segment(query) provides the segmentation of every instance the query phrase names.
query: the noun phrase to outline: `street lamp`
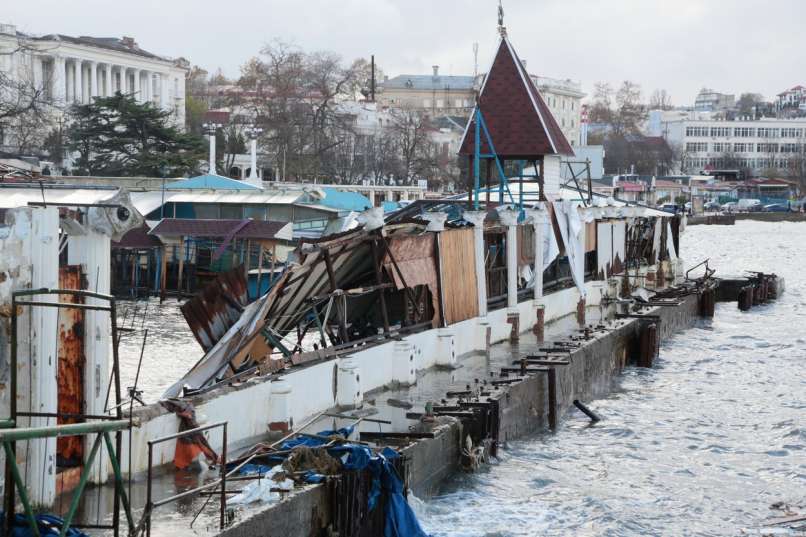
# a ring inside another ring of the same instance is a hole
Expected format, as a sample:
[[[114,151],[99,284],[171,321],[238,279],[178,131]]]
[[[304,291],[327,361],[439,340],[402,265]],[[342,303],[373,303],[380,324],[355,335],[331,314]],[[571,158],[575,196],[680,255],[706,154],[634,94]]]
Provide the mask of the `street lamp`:
[[[257,173],[257,158],[256,154],[257,138],[263,133],[263,129],[254,125],[250,125],[246,130],[246,133],[250,140],[251,144],[251,166],[249,175],[247,179],[254,181],[260,180]]]
[[[209,137],[209,160],[208,173],[211,175],[216,175],[215,158],[216,149],[215,142],[216,131],[224,125],[212,122],[210,123],[206,123],[202,125],[206,133]]]

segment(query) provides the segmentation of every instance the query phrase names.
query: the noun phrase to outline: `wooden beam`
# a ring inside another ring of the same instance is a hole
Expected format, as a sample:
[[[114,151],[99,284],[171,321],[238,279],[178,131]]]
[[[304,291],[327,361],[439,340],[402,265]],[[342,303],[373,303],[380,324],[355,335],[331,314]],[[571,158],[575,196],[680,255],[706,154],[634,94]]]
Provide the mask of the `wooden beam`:
[[[373,265],[375,274],[376,284],[380,286],[382,284],[381,265],[381,261],[378,250],[377,238],[373,238],[371,244],[373,259]],[[382,317],[384,328],[384,333],[388,336],[390,329],[386,300],[386,290],[384,288],[379,290],[379,300]]]
[[[349,342],[349,337],[346,325],[346,299],[342,298],[342,300],[345,300],[344,308],[339,308],[337,304],[337,312],[339,324],[339,331],[342,342]],[[329,280],[331,287],[331,291],[335,292],[338,288],[338,284],[336,278],[329,250],[324,249],[323,254]]]

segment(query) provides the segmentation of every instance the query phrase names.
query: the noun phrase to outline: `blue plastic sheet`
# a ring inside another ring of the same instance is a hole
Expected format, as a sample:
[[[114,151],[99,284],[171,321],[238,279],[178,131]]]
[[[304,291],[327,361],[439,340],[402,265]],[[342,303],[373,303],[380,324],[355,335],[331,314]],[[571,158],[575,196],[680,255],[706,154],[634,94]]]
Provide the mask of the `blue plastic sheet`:
[[[403,484],[391,462],[400,456],[398,452],[388,447],[376,454],[367,446],[353,443],[344,443],[327,449],[329,454],[341,461],[343,468],[347,470],[369,470],[372,476],[368,505],[370,512],[376,508],[382,492],[386,492],[388,497],[384,515],[385,520],[384,537],[429,537],[421,527],[413,511],[403,495]],[[300,436],[282,443],[281,449],[286,450],[299,446],[320,447],[327,442],[319,438]],[[352,434],[354,427],[321,431],[316,436],[326,437],[337,435],[347,438]],[[250,464],[243,467],[241,472],[264,474],[269,470],[267,466]],[[309,470],[303,477],[304,481],[310,483],[319,483],[325,480],[325,476]]]
[[[64,520],[54,515],[44,514],[35,515],[40,536],[44,537],[51,536],[58,536]],[[13,527],[10,533],[10,537],[32,537],[36,534],[29,528],[29,523],[27,517],[21,513],[16,513]],[[90,537],[76,528],[71,528],[66,533],[66,537]],[[2,524],[0,524],[0,537],[5,537]],[[4,519],[4,513],[0,511],[0,520]]]

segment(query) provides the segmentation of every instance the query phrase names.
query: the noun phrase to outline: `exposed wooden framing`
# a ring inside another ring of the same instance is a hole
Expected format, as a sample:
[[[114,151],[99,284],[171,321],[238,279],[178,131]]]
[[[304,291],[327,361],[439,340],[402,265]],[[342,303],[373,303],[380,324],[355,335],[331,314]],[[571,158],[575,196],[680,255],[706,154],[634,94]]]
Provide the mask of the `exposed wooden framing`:
[[[176,287],[177,293],[181,294],[182,286],[182,281],[184,266],[184,253],[185,247],[184,236],[180,236],[179,253],[178,273],[177,278],[177,282]]]
[[[378,250],[377,239],[373,237],[371,244],[373,259],[373,266],[377,285],[382,285],[381,265],[381,261]],[[384,328],[384,334],[389,335],[390,329],[386,300],[386,288],[379,289],[379,300],[382,317]]]
[[[381,236],[384,241],[387,253],[393,266],[398,274],[400,278],[403,283],[406,295],[410,300],[414,309],[416,309],[418,302],[412,290],[406,282],[402,272],[399,267],[392,253],[386,237]]]
[[[333,267],[333,265],[329,250],[325,249],[323,252],[324,259],[331,287],[331,291],[335,292],[338,288],[338,284]],[[349,342],[349,337],[346,325],[346,301],[341,308],[337,307],[337,311],[340,336],[343,342]]]
[[[263,258],[264,250],[263,241],[259,242],[258,255],[258,272],[256,290],[256,298],[261,296],[261,285],[263,265]],[[248,272],[247,277],[248,279]]]
[[[276,248],[277,244],[275,240],[272,245],[272,249],[271,256],[272,254],[271,266],[270,285],[269,283],[270,287],[272,283],[274,278],[276,266]]]
[[[160,281],[160,301],[164,300],[165,295],[166,291],[167,279],[167,246],[163,246],[161,249],[161,258]]]

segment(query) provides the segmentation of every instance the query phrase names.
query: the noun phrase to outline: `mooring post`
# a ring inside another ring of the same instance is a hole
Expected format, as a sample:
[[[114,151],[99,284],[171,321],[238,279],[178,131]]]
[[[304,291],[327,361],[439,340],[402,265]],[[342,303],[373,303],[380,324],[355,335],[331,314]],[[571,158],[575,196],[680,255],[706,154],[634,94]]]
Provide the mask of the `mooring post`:
[[[507,321],[511,326],[510,338],[510,342],[514,343],[519,341],[519,315],[516,311],[515,313],[509,313],[507,316]]]
[[[577,321],[581,329],[586,325],[586,301],[584,297],[581,297],[577,305]]]
[[[544,343],[545,321],[545,307],[542,305],[538,305],[536,311],[536,320],[535,324],[533,328],[533,332],[536,337],[538,343]]]
[[[557,392],[556,385],[557,381],[556,376],[556,369],[553,367],[549,367],[547,372],[548,378],[548,419],[550,428],[553,430],[557,430]]]

